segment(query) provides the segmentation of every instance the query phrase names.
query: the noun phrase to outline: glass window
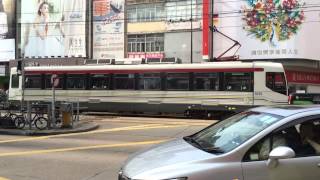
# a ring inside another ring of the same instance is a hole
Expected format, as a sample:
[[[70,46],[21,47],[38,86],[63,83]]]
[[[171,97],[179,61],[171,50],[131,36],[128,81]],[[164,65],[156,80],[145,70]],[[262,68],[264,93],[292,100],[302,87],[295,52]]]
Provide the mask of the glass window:
[[[134,83],[135,77],[134,79],[134,74],[115,74],[114,79],[115,85],[115,89],[124,89],[122,90],[129,89],[134,89]]]
[[[51,89],[52,87],[51,79],[52,75],[45,75],[45,89]],[[63,84],[63,75],[58,75],[59,81],[59,83],[57,87],[55,88],[62,88]]]
[[[144,4],[132,5],[128,6],[127,15],[128,19],[129,17],[129,22],[142,22],[159,21],[162,19],[163,19],[164,10],[164,6],[163,4],[155,3],[152,3],[148,4]]]
[[[67,76],[67,89],[85,89],[86,85],[85,83],[86,81],[86,75],[72,75],[72,74]]]
[[[193,19],[201,19],[202,17],[202,1],[200,0],[184,0],[178,1],[174,0],[166,3],[166,17],[167,21],[190,21],[191,16],[191,14]],[[191,12],[191,7],[192,9],[192,15]]]
[[[224,73],[225,85],[224,90],[227,91],[240,91],[249,92],[253,90],[253,73]]]
[[[189,90],[189,74],[187,73],[168,73],[167,76],[167,89],[170,90]]]
[[[19,88],[19,76],[17,75],[12,75],[11,78],[11,88]]]
[[[110,83],[110,77],[109,75],[97,74],[95,75],[91,75],[90,88],[93,89],[109,89]]]
[[[129,7],[127,11],[128,16],[126,17],[128,17],[128,21],[131,22],[135,22],[137,19],[137,9],[135,8],[130,9],[132,8],[129,9]]]
[[[198,146],[197,147],[205,151],[212,153],[225,153],[230,151],[234,149],[242,144],[257,134],[273,124],[279,120],[283,118],[283,117],[265,113],[249,111],[238,114],[218,123],[211,126],[190,137],[193,141],[197,142]],[[184,139],[187,140],[187,138]]]
[[[195,73],[194,76],[194,84],[195,90],[219,90],[219,77],[218,73]]]
[[[142,90],[160,90],[161,88],[161,82],[160,73],[152,73],[148,74],[141,74],[140,76],[139,85],[139,89]]]
[[[128,35],[128,52],[163,52],[164,50],[164,34],[145,34],[141,35]]]
[[[25,88],[28,88],[41,89],[42,86],[41,85],[42,80],[41,75],[27,75],[25,78]]]
[[[246,154],[243,161],[261,161],[269,159],[269,153],[275,148],[281,146],[285,146],[289,147],[293,149],[297,157],[316,156],[320,156],[320,119],[316,119],[300,123],[299,123],[272,133],[268,136],[264,138],[254,145]]]
[[[283,72],[267,72],[266,75],[266,86],[273,91],[286,95],[287,95],[287,86],[285,76]]]

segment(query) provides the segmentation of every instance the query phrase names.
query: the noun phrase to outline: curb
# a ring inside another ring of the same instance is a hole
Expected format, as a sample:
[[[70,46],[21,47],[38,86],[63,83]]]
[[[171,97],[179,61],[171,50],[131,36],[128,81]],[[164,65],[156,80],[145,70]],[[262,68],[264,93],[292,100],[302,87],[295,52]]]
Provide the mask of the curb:
[[[66,134],[82,132],[86,132],[98,129],[99,127],[99,125],[97,124],[85,123],[83,124],[90,124],[85,126],[87,127],[80,127],[72,129],[67,129],[49,130],[45,130],[41,131],[37,130],[26,130],[8,129],[0,129],[0,134],[3,135],[12,135],[31,136],[40,136],[51,135]]]

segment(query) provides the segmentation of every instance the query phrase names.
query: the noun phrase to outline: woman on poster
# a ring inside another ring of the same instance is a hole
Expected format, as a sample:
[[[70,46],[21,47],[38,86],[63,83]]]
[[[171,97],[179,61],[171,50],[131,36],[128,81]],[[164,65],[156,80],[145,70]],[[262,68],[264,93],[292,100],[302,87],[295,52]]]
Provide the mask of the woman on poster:
[[[64,56],[64,45],[63,41],[64,35],[61,28],[61,22],[55,22],[50,19],[49,3],[44,1],[44,2],[40,3],[34,22],[30,30],[29,36],[26,43],[24,51],[26,56],[30,57],[33,56],[39,57],[52,56]]]

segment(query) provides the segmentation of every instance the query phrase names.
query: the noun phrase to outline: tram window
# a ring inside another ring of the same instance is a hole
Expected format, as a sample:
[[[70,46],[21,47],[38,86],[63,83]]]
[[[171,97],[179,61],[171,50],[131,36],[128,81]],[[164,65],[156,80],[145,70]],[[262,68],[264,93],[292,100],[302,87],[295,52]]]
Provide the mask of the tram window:
[[[110,85],[110,76],[108,75],[101,74],[97,74],[95,75],[91,75],[91,79],[90,86],[91,89],[101,89],[101,90],[105,89],[109,89]]]
[[[224,73],[224,80],[225,84],[224,89],[226,91],[239,91],[248,92],[252,91],[253,83],[253,74],[251,73]]]
[[[270,89],[274,91],[282,94],[287,95],[287,89],[286,82],[285,78],[284,73],[280,72],[267,72],[266,75],[266,86]]]
[[[140,74],[139,87],[140,90],[160,90],[161,88],[161,82],[160,73],[150,73],[146,74]]]
[[[17,75],[12,75],[11,78],[11,88],[19,88],[19,76]]]
[[[27,75],[25,79],[25,88],[40,89],[41,89],[42,86],[41,85],[42,80],[41,75]]]
[[[189,73],[168,73],[167,76],[167,90],[189,90]]]
[[[195,73],[194,76],[194,84],[195,90],[219,90],[219,78],[218,73]]]
[[[45,89],[51,89],[52,87],[51,79],[52,75],[51,74],[49,75],[45,75]],[[57,87],[55,87],[55,88],[61,89],[63,84],[62,80],[63,82],[63,77],[62,75],[58,75],[59,81],[59,83]]]
[[[67,76],[67,89],[85,89],[86,85],[85,86],[86,79],[86,75],[80,74],[82,75],[72,75],[72,74]]]
[[[135,78],[134,74],[116,74],[114,75],[115,89],[117,89],[124,90],[129,89],[133,90],[134,88],[134,84]]]

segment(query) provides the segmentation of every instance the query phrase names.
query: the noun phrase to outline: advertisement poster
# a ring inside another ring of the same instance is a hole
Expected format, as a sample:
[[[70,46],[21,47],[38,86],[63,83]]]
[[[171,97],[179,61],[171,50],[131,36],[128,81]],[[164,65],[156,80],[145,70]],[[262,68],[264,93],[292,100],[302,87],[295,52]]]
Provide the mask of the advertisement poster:
[[[124,24],[124,6],[125,0],[93,0],[93,44],[93,59],[111,59],[124,58],[124,51],[125,47],[124,36],[125,29]]]
[[[13,0],[0,0],[0,62],[8,61],[11,59],[15,59],[15,1]]]
[[[22,56],[27,57],[35,57],[39,58],[50,57],[86,57],[86,0],[21,0],[21,44]]]
[[[319,45],[320,36],[318,36],[320,29],[320,20],[318,4],[320,5],[318,0],[253,0],[235,1],[223,0],[222,3],[214,3],[214,14],[218,14],[218,22],[216,26],[218,30],[241,44],[239,51],[235,48],[229,51],[225,56],[239,55],[241,59],[266,59],[297,58],[320,60]],[[235,42],[214,32],[213,42],[214,40],[214,57],[218,57],[223,52],[232,46]]]

